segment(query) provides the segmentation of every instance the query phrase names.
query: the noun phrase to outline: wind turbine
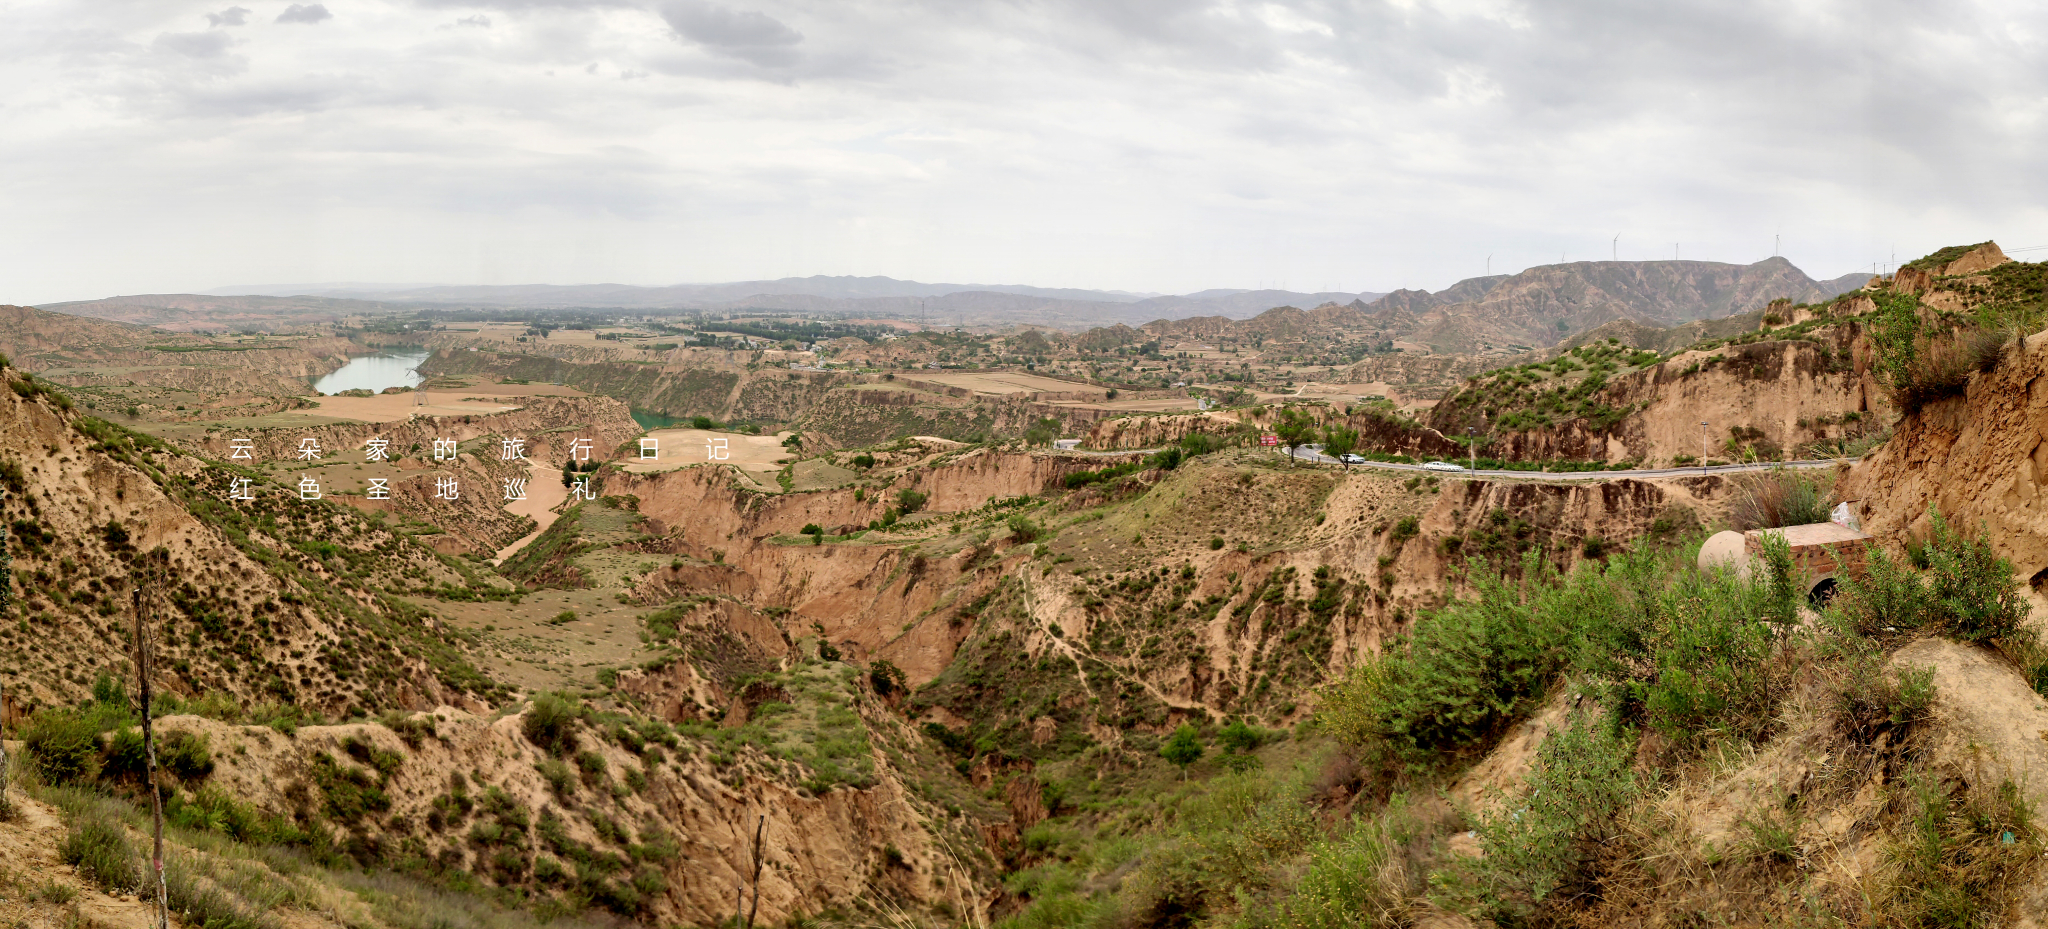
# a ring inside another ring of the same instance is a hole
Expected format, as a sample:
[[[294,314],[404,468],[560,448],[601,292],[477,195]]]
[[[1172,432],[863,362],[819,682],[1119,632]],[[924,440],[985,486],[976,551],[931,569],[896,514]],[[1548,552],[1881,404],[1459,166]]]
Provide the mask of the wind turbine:
[[[1618,244],[1619,232],[1613,238],[1611,245],[1611,260],[1618,261]]]

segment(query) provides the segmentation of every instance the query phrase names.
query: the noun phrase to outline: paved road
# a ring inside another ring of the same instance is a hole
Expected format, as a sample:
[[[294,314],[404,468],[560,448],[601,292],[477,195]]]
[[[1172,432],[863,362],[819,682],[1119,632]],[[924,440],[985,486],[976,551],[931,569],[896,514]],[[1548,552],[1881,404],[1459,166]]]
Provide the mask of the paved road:
[[[1607,480],[1621,478],[1645,478],[1750,472],[1779,468],[1806,469],[1832,467],[1839,463],[1857,461],[1861,458],[1826,459],[1719,465],[1698,467],[1567,472],[1508,470],[1469,470],[1462,467],[1456,472],[1430,471],[1420,464],[1369,461],[1350,466],[1421,472],[1446,476],[1466,476],[1555,480]],[[1161,448],[1099,451],[1075,448],[1061,449],[1074,454],[1093,457],[1115,457],[1156,453]],[[1341,465],[1340,461],[1313,448],[1304,446],[1295,449],[1291,454],[1301,460],[1324,464]]]

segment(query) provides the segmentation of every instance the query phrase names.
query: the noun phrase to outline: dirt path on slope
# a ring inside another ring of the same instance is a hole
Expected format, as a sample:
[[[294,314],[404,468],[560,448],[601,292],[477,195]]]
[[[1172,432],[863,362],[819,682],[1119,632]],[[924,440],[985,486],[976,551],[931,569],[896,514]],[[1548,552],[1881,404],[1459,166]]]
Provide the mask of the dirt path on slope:
[[[527,499],[513,502],[505,508],[510,513],[533,517],[539,524],[534,531],[510,544],[496,553],[492,564],[499,564],[536,539],[551,526],[558,516],[554,509],[568,499],[569,489],[562,485],[558,472],[545,468],[539,461],[530,461],[528,465],[529,478],[526,490]]]

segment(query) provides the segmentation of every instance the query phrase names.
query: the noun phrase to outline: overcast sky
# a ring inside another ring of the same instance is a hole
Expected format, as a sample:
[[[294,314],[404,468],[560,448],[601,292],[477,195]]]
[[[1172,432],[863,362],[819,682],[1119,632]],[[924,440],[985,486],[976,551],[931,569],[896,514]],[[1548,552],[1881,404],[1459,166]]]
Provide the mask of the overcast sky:
[[[1553,2],[1221,3],[1099,0],[876,2],[865,0],[327,0],[323,3],[0,0],[0,304],[283,282],[684,283],[827,274],[1171,292],[1220,287],[1343,290],[1437,289],[1485,271],[1607,256],[1617,231],[1621,258],[1763,259],[1781,232],[1786,256],[1818,278],[1985,237],[2011,248],[2048,244],[2048,5],[1921,2]]]

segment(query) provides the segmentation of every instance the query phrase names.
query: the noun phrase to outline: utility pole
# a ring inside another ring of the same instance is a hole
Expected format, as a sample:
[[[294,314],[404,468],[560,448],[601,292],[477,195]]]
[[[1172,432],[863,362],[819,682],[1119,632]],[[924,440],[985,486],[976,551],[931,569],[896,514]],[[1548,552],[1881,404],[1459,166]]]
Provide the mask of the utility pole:
[[[1466,429],[1468,437],[1468,451],[1470,455],[1470,466],[1469,470],[1476,471],[1476,429],[1469,427]]]
[[[1708,428],[1710,424],[1706,421],[1701,421],[1700,425],[1702,429],[1702,451],[1701,462],[1703,475],[1707,473],[1707,465],[1710,442]]]

